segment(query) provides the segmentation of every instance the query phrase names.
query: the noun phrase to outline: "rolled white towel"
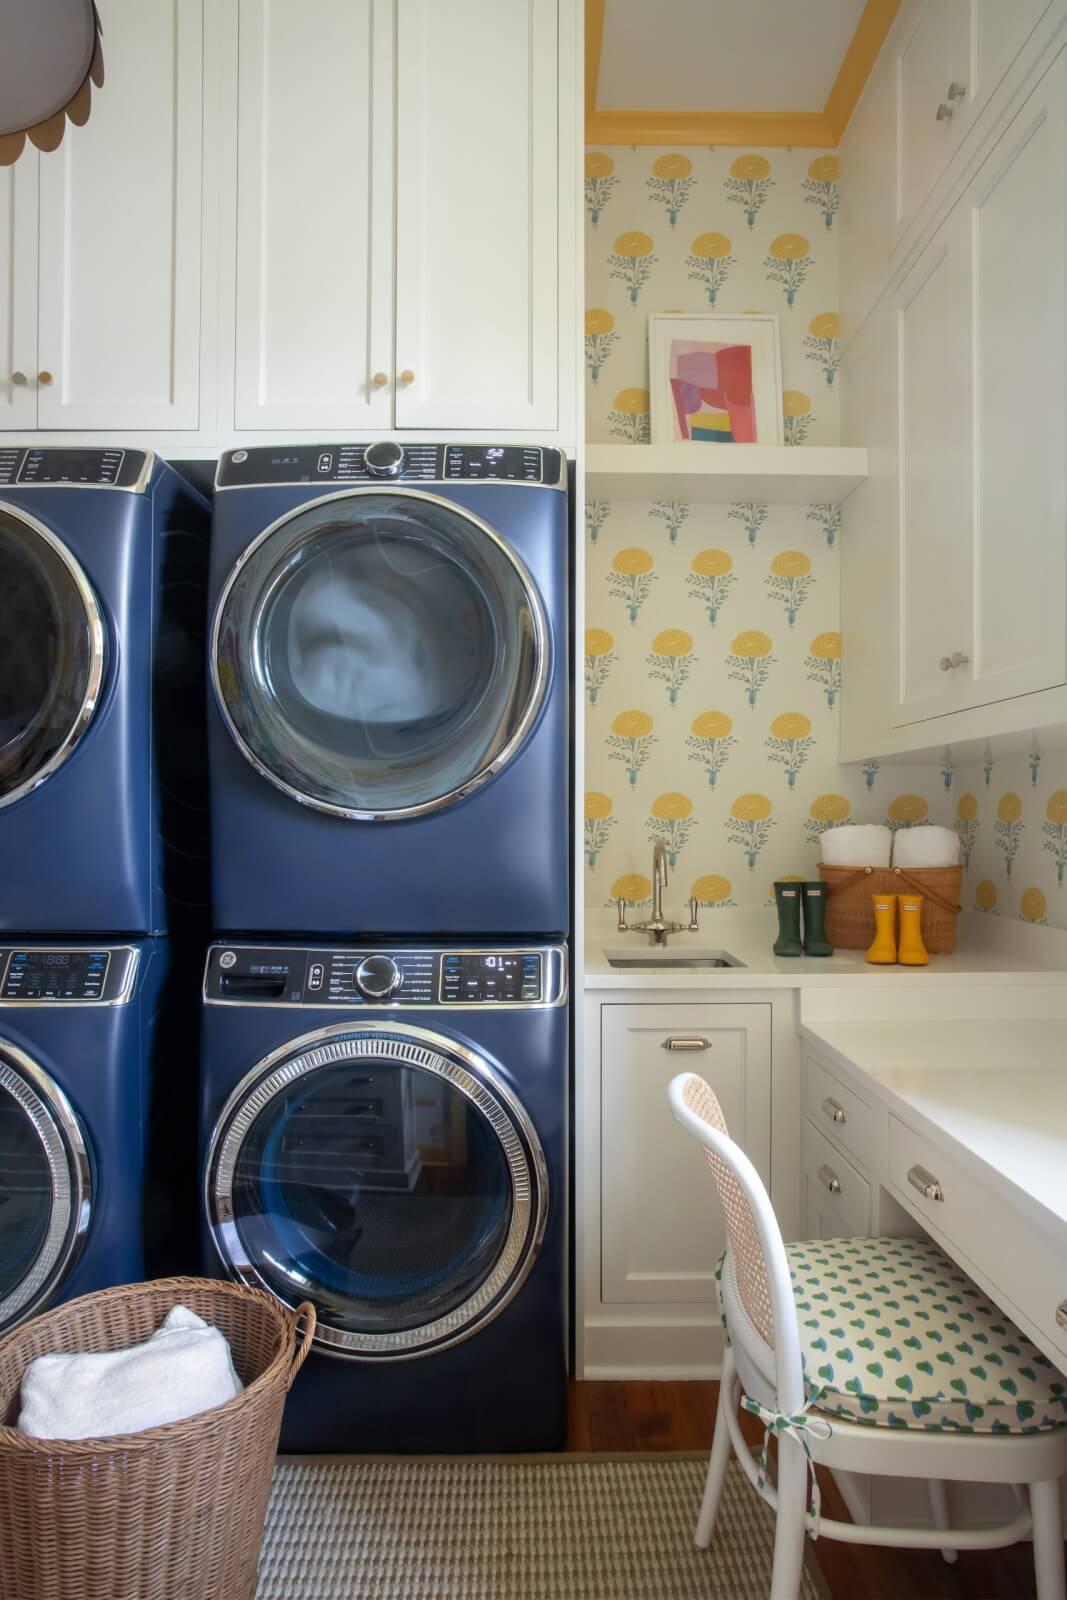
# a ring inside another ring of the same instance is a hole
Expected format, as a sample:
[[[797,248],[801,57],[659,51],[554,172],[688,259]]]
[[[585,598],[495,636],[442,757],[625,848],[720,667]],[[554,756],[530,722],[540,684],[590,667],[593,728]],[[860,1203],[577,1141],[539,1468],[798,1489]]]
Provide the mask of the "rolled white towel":
[[[117,1351],[45,1355],[31,1362],[23,1377],[18,1427],[24,1434],[47,1439],[73,1439],[127,1434],[162,1425],[220,1405],[240,1393],[243,1387],[235,1371],[228,1342],[220,1332],[183,1305],[174,1306],[160,1328],[145,1342]]]
[[[847,867],[887,867],[890,863],[892,844],[892,831],[883,825],[844,825],[827,829],[820,837],[822,861],[828,865]]]
[[[958,865],[960,858],[960,843],[958,835],[952,829],[930,824],[896,830],[894,836],[892,865],[907,868],[945,867]]]

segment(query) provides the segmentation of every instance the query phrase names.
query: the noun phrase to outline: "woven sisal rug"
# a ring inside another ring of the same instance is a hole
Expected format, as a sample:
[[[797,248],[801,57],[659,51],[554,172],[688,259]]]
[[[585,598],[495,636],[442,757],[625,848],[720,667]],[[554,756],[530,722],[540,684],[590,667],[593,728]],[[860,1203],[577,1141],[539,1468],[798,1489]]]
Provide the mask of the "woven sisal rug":
[[[774,1519],[733,1462],[729,1469],[715,1539],[707,1553],[694,1549],[692,1535],[703,1486],[707,1458],[673,1454],[658,1456],[386,1460],[380,1459],[284,1460],[276,1467],[260,1569],[259,1600],[703,1600],[766,1600],[770,1585]],[[822,1600],[826,1592],[809,1555],[802,1600]]]

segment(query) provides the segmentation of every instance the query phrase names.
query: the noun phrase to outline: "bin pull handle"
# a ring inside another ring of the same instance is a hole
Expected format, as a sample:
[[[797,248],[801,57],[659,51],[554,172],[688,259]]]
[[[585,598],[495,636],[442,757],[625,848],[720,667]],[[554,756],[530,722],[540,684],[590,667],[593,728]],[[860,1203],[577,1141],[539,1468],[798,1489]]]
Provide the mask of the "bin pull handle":
[[[298,1306],[293,1315],[293,1324],[296,1341],[294,1352],[287,1376],[286,1387],[289,1390],[311,1349],[316,1323],[316,1311],[312,1303],[305,1301]]]

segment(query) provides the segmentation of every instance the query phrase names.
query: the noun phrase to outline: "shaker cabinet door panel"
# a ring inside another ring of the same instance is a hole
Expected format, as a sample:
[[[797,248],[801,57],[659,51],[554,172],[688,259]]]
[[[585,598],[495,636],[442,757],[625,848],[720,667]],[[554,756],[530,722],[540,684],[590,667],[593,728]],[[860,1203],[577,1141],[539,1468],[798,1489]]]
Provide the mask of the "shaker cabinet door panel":
[[[37,416],[37,320],[38,152],[29,148],[12,166],[0,167],[0,297],[0,430],[34,430]]]
[[[770,1178],[770,1007],[766,1005],[606,1005],[602,1007],[601,1075],[602,1139],[601,1158],[602,1302],[606,1303],[706,1303],[715,1301],[714,1270],[727,1238],[711,1171],[698,1144],[672,1118],[666,1093],[671,1079],[688,1068],[706,1079],[718,1097],[732,1137],[744,1148],[767,1183]],[[690,1050],[666,1048],[670,1040],[705,1040],[704,1048]]]
[[[552,429],[557,421],[558,269],[557,166],[558,162],[556,0],[457,0],[398,0],[396,422],[401,428],[512,430]]]
[[[235,425],[238,429],[383,429],[390,425],[393,231],[393,8],[391,0],[241,0],[239,19],[238,166]]]
[[[201,225],[203,0],[98,0],[105,46],[106,85],[94,93],[91,116],[83,128],[68,127],[58,150],[40,157],[39,371],[51,375],[37,382],[38,426],[42,429],[194,429],[198,426],[201,305]]]

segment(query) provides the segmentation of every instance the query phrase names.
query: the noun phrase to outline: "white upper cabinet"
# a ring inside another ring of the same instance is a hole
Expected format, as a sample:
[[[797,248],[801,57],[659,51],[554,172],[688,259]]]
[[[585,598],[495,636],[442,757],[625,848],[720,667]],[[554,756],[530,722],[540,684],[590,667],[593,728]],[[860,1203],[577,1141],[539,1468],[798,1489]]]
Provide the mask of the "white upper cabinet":
[[[200,0],[100,0],[107,77],[104,88],[94,92],[91,118],[83,129],[68,127],[58,151],[39,157],[40,184],[37,369],[28,375],[36,385],[36,426],[43,430],[189,430],[198,425],[201,288],[201,179],[203,156],[202,82],[203,8]]]
[[[0,249],[0,429],[33,429],[36,425],[37,395],[37,262],[38,152],[27,150],[13,166],[0,167],[0,237],[5,243]]]
[[[458,5],[432,0],[398,0],[396,422],[401,428],[552,429],[557,422],[557,21],[555,0],[464,0]]]
[[[393,225],[393,7],[390,0],[241,0],[239,12],[235,428],[361,430],[389,428],[392,398]]]

